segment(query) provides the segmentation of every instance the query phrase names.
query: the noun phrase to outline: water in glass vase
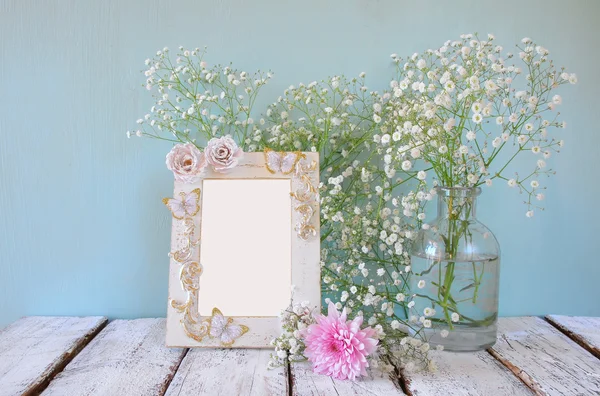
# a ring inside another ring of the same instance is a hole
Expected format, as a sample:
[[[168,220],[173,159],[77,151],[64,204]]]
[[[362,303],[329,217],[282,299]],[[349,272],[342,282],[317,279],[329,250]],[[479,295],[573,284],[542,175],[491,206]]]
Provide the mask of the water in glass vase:
[[[446,351],[469,351],[485,349],[496,343],[497,325],[498,278],[498,256],[469,257],[469,261],[459,257],[454,261],[432,259],[414,254],[411,259],[413,275],[416,281],[414,307],[417,312],[422,313],[423,320],[430,327],[420,326],[432,346],[443,345]]]
[[[437,187],[438,203],[438,217],[422,228],[417,235],[411,247],[411,274],[410,279],[414,305],[410,313],[420,326],[420,331],[424,333],[432,346],[439,345],[450,351],[476,351],[492,346],[496,341],[497,330],[496,326],[498,307],[500,249],[494,234],[476,218],[476,198],[481,192],[481,188]]]

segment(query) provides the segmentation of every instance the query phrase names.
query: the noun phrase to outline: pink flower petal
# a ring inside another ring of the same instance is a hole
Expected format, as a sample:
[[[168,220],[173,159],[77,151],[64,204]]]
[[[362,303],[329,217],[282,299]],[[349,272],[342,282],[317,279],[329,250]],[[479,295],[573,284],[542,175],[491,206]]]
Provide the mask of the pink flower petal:
[[[302,333],[306,347],[305,353],[313,365],[313,370],[317,373],[330,376],[337,379],[354,379],[359,376],[366,375],[366,368],[368,364],[366,357],[375,351],[378,342],[376,338],[377,332],[369,327],[363,329],[359,328],[363,322],[363,317],[358,317],[351,321],[346,321],[347,315],[344,309],[341,315],[332,302],[328,307],[328,316],[321,315],[315,316],[316,322]]]

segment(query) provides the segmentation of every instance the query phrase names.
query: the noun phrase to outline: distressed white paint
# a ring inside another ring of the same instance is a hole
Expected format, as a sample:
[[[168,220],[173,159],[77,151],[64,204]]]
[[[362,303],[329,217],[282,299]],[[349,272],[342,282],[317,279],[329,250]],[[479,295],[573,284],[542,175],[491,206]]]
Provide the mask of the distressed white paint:
[[[486,351],[471,353],[459,353],[430,351],[430,356],[437,366],[437,371],[403,372],[402,374],[408,391],[415,396],[441,395],[454,396],[473,396],[482,395],[507,396],[530,395],[534,393],[506,368]]]
[[[283,368],[268,370],[267,365],[271,351],[263,349],[191,349],[182,362],[166,393],[166,396],[212,396],[217,395],[262,396],[278,396],[285,395],[287,391],[287,377]]]
[[[318,212],[318,202],[313,203],[315,214],[311,223],[316,229],[318,235],[303,241],[293,230],[291,248],[291,283],[294,287],[293,298],[297,302],[308,301],[314,306],[320,306],[320,248]],[[280,173],[272,174],[266,169],[264,153],[246,153],[237,167],[226,173],[219,173],[207,169],[204,179],[246,179],[291,180],[292,191],[296,191],[301,185],[298,179]],[[235,323],[246,325],[250,330],[237,339],[231,347],[238,348],[271,348],[270,342],[281,333],[279,317],[260,317],[249,315],[234,318]],[[167,317],[167,345],[177,347],[221,347],[220,340],[216,338],[205,337],[200,343],[187,336],[181,322],[184,314],[179,312],[169,303]],[[186,302],[188,293],[182,288],[180,281],[180,263],[171,258],[170,263],[169,290],[169,301]],[[180,247],[179,236],[183,222],[173,218],[171,242],[173,252]],[[175,198],[182,191],[188,192],[196,188],[200,188],[202,205],[202,180],[195,184],[183,184],[175,181],[174,194]],[[295,226],[302,219],[297,211],[291,210],[291,224]],[[314,161],[318,164],[319,158],[317,153],[304,153],[308,162]],[[194,218],[196,229],[201,229],[201,210]],[[318,186],[318,172],[314,171],[310,176],[314,186]],[[196,247],[192,259],[197,261],[202,255]],[[197,298],[202,299],[202,275],[200,275],[200,288]],[[228,288],[228,277],[222,280],[221,287]],[[255,277],[268,277],[269,273],[255,273]],[[205,318],[210,316],[211,312],[199,312]],[[288,301],[281,307],[282,311],[289,305]],[[230,316],[227,311],[222,311],[223,315]],[[235,277],[236,273],[230,273],[229,277]],[[236,248],[233,240],[231,248]],[[246,282],[253,282],[249,277]],[[244,298],[242,294],[237,298]]]
[[[498,322],[499,341],[489,350],[493,355],[531,387],[540,394],[555,395],[600,394],[600,360],[581,347],[541,318],[535,317],[520,317],[518,318],[500,318]]]
[[[27,317],[19,320],[0,331],[0,392],[1,396],[28,394],[37,394],[57,372],[61,370],[90,340],[106,322],[106,317]]]
[[[357,396],[368,395],[401,395],[405,394],[394,383],[387,374],[381,372],[375,369],[368,369],[368,377],[364,377],[353,381],[347,380],[337,380],[330,377],[314,373],[309,362],[303,362],[290,365],[292,395],[304,396],[311,395],[327,396],[332,395]]]
[[[568,336],[574,340],[587,350],[594,354],[596,357],[600,358],[600,317],[580,317],[557,315],[548,315],[546,318]]]
[[[130,321],[114,321],[97,334],[106,321],[103,317],[80,318],[30,317],[22,319],[0,332],[0,395],[33,394],[39,392],[48,382],[81,348],[86,346],[56,377],[44,391],[44,395],[115,394],[140,395],[184,395],[282,395],[291,390],[292,395],[397,395],[402,393],[395,384],[399,379],[392,379],[376,371],[371,371],[369,377],[355,381],[339,381],[313,373],[309,363],[294,364],[290,369],[290,385],[284,369],[266,370],[270,351],[262,349],[195,349],[186,354],[184,349],[169,349],[163,346],[165,319],[142,319]],[[499,342],[487,353],[448,353],[435,351],[430,354],[439,369],[433,373],[403,373],[404,385],[411,395],[525,395],[535,391],[538,395],[596,394],[600,393],[600,361],[542,319],[527,317],[499,319]],[[598,318],[577,318],[552,316],[574,334],[586,334],[587,342],[595,341]],[[531,391],[509,372],[507,368],[529,386]]]
[[[43,395],[138,395],[143,396],[162,395],[177,369],[186,350],[169,348],[164,345],[165,319],[139,319],[135,320],[117,320],[110,323],[92,341],[50,384]]]

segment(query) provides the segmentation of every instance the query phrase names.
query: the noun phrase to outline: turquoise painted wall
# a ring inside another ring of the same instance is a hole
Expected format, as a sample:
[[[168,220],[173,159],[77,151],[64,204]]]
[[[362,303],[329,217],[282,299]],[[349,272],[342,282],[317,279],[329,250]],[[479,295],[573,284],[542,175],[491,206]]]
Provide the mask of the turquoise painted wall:
[[[596,253],[599,245],[600,215],[597,209],[600,135],[598,129],[600,75],[598,54],[600,1],[452,1],[348,0],[258,1],[230,0],[210,1],[144,0],[62,1],[4,0],[0,2],[0,327],[23,315],[107,315],[116,319],[166,315],[170,218],[160,200],[172,192],[172,176],[163,163],[169,146],[158,141],[126,139],[124,133],[152,105],[146,91],[141,88],[143,60],[164,46],[209,46],[209,60],[224,63],[231,61],[247,70],[272,68],[277,76],[264,92],[265,101],[273,101],[289,84],[318,79],[337,73],[353,75],[366,71],[375,90],[386,86],[393,71],[388,55],[393,52],[409,55],[469,32],[493,33],[506,48],[528,35],[550,49],[556,62],[576,71],[581,84],[563,89],[566,147],[553,163],[559,174],[548,182],[546,211],[526,220],[518,193],[502,186],[487,190],[480,201],[479,216],[497,235],[502,247],[501,315],[539,315],[550,313],[600,316],[600,265]]]

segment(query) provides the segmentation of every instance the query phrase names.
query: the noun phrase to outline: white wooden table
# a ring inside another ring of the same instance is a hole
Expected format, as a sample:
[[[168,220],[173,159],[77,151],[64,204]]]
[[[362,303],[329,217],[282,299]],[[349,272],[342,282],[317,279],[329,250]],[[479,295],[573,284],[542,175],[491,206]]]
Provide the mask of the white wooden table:
[[[435,373],[404,373],[400,370],[390,377],[372,369],[369,377],[358,381],[339,381],[312,373],[309,364],[298,364],[274,370],[266,370],[270,351],[254,349],[169,349],[164,346],[165,319],[115,320],[109,323],[105,317],[25,317],[0,331],[0,395],[144,395],[228,395],[481,395],[600,395],[600,318],[572,317],[551,315],[543,319],[535,317],[503,318],[499,320],[499,340],[493,348],[477,353],[432,352],[438,369]]]

